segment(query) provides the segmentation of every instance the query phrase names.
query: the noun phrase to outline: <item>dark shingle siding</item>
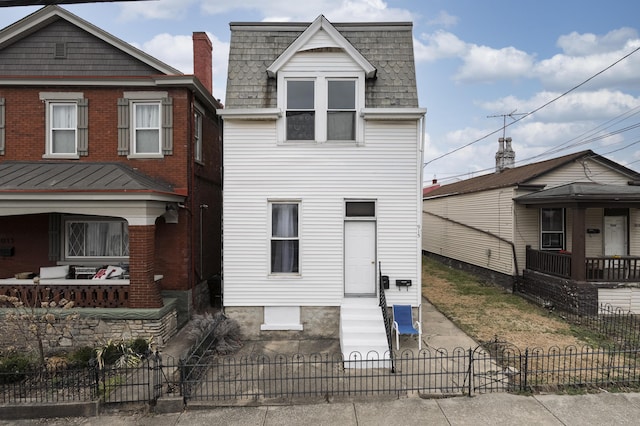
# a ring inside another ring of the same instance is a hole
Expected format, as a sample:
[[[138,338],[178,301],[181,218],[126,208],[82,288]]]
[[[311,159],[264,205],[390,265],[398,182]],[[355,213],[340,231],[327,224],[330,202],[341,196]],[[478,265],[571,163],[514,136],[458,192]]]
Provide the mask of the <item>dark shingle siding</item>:
[[[70,23],[64,20],[60,19],[0,50],[0,76],[110,76],[114,75],[125,76],[142,76],[159,74],[159,71],[137,60],[118,49]],[[54,51],[56,43],[66,43],[66,58],[54,58]]]
[[[413,49],[412,26],[408,24],[396,24],[367,24],[365,28],[360,29],[348,24],[335,24],[336,29],[377,69],[376,78],[367,81],[365,106],[369,108],[418,107],[418,102]],[[272,108],[277,106],[276,80],[268,78],[266,70],[303,31],[300,26],[289,28],[277,24],[271,29],[262,23],[260,30],[253,27],[247,28],[242,24],[232,24],[226,99],[226,106],[230,108]]]

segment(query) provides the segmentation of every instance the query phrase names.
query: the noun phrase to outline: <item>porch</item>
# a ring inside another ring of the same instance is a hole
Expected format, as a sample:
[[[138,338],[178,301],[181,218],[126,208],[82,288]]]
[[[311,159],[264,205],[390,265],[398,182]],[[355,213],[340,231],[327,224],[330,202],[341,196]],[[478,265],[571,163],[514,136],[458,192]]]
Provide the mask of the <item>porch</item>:
[[[527,245],[526,250],[526,269],[571,280],[593,282],[617,282],[621,283],[632,282],[640,282],[640,257],[632,256],[612,256],[584,257],[584,268],[578,267],[582,262],[578,261],[575,270],[571,253],[563,251],[545,251],[533,249]]]

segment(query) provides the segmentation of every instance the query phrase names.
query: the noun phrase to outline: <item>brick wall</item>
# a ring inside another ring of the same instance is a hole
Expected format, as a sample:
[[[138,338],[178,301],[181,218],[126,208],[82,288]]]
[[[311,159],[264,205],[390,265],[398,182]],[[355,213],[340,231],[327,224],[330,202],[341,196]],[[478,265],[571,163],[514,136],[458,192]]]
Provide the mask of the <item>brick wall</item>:
[[[154,280],[154,260],[155,238],[155,225],[149,226],[129,226],[130,274],[129,307],[133,308],[157,308],[162,307],[162,300],[159,286]]]
[[[12,278],[16,273],[25,272],[39,272],[40,266],[52,266],[56,263],[48,260],[48,215],[16,216],[0,216],[0,245],[14,247],[14,255],[7,257],[0,256],[0,278]]]

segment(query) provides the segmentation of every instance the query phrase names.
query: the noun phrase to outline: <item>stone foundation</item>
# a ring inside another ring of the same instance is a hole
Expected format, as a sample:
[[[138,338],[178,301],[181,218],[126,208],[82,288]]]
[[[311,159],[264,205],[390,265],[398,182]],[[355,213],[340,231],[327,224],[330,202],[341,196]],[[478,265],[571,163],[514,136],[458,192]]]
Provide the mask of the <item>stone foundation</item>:
[[[304,306],[300,307],[300,321],[303,327],[303,331],[279,330],[261,330],[261,326],[264,322],[264,311],[263,307],[232,307],[225,307],[224,311],[227,316],[237,321],[240,325],[244,338],[248,340],[289,339],[339,338],[340,312],[339,306],[318,306],[314,307]]]
[[[165,299],[163,308],[156,309],[96,308],[77,308],[64,311],[64,314],[79,314],[78,318],[66,321],[62,319],[57,322],[59,331],[64,328],[64,333],[54,332],[48,334],[43,340],[46,353],[53,353],[61,351],[66,351],[85,346],[96,347],[110,340],[115,342],[140,338],[147,339],[152,336],[155,344],[161,348],[178,330],[176,303],[175,299]],[[25,349],[30,350],[35,349],[36,342],[26,342],[24,336],[17,328],[16,324],[5,319],[5,314],[15,308],[1,308],[0,313],[0,326],[4,332],[0,334],[0,347],[5,348],[13,347],[19,350]]]

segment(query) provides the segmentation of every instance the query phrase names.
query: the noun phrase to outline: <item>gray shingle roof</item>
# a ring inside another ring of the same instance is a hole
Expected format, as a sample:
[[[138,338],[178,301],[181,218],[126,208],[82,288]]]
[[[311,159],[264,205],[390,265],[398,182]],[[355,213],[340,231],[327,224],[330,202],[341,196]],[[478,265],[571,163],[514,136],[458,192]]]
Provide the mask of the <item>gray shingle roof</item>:
[[[367,81],[365,107],[370,108],[417,108],[418,102],[413,49],[412,24],[407,22],[399,23],[337,23],[331,24],[377,69],[376,78]],[[231,35],[228,74],[225,105],[229,108],[275,108],[277,104],[276,79],[268,78],[266,70],[310,24],[306,23],[231,23]]]
[[[0,192],[32,192],[55,191],[76,192],[96,191],[127,192],[132,191],[145,192],[174,193],[173,187],[134,170],[122,164],[114,163],[58,162],[29,162],[7,161],[0,163]]]

